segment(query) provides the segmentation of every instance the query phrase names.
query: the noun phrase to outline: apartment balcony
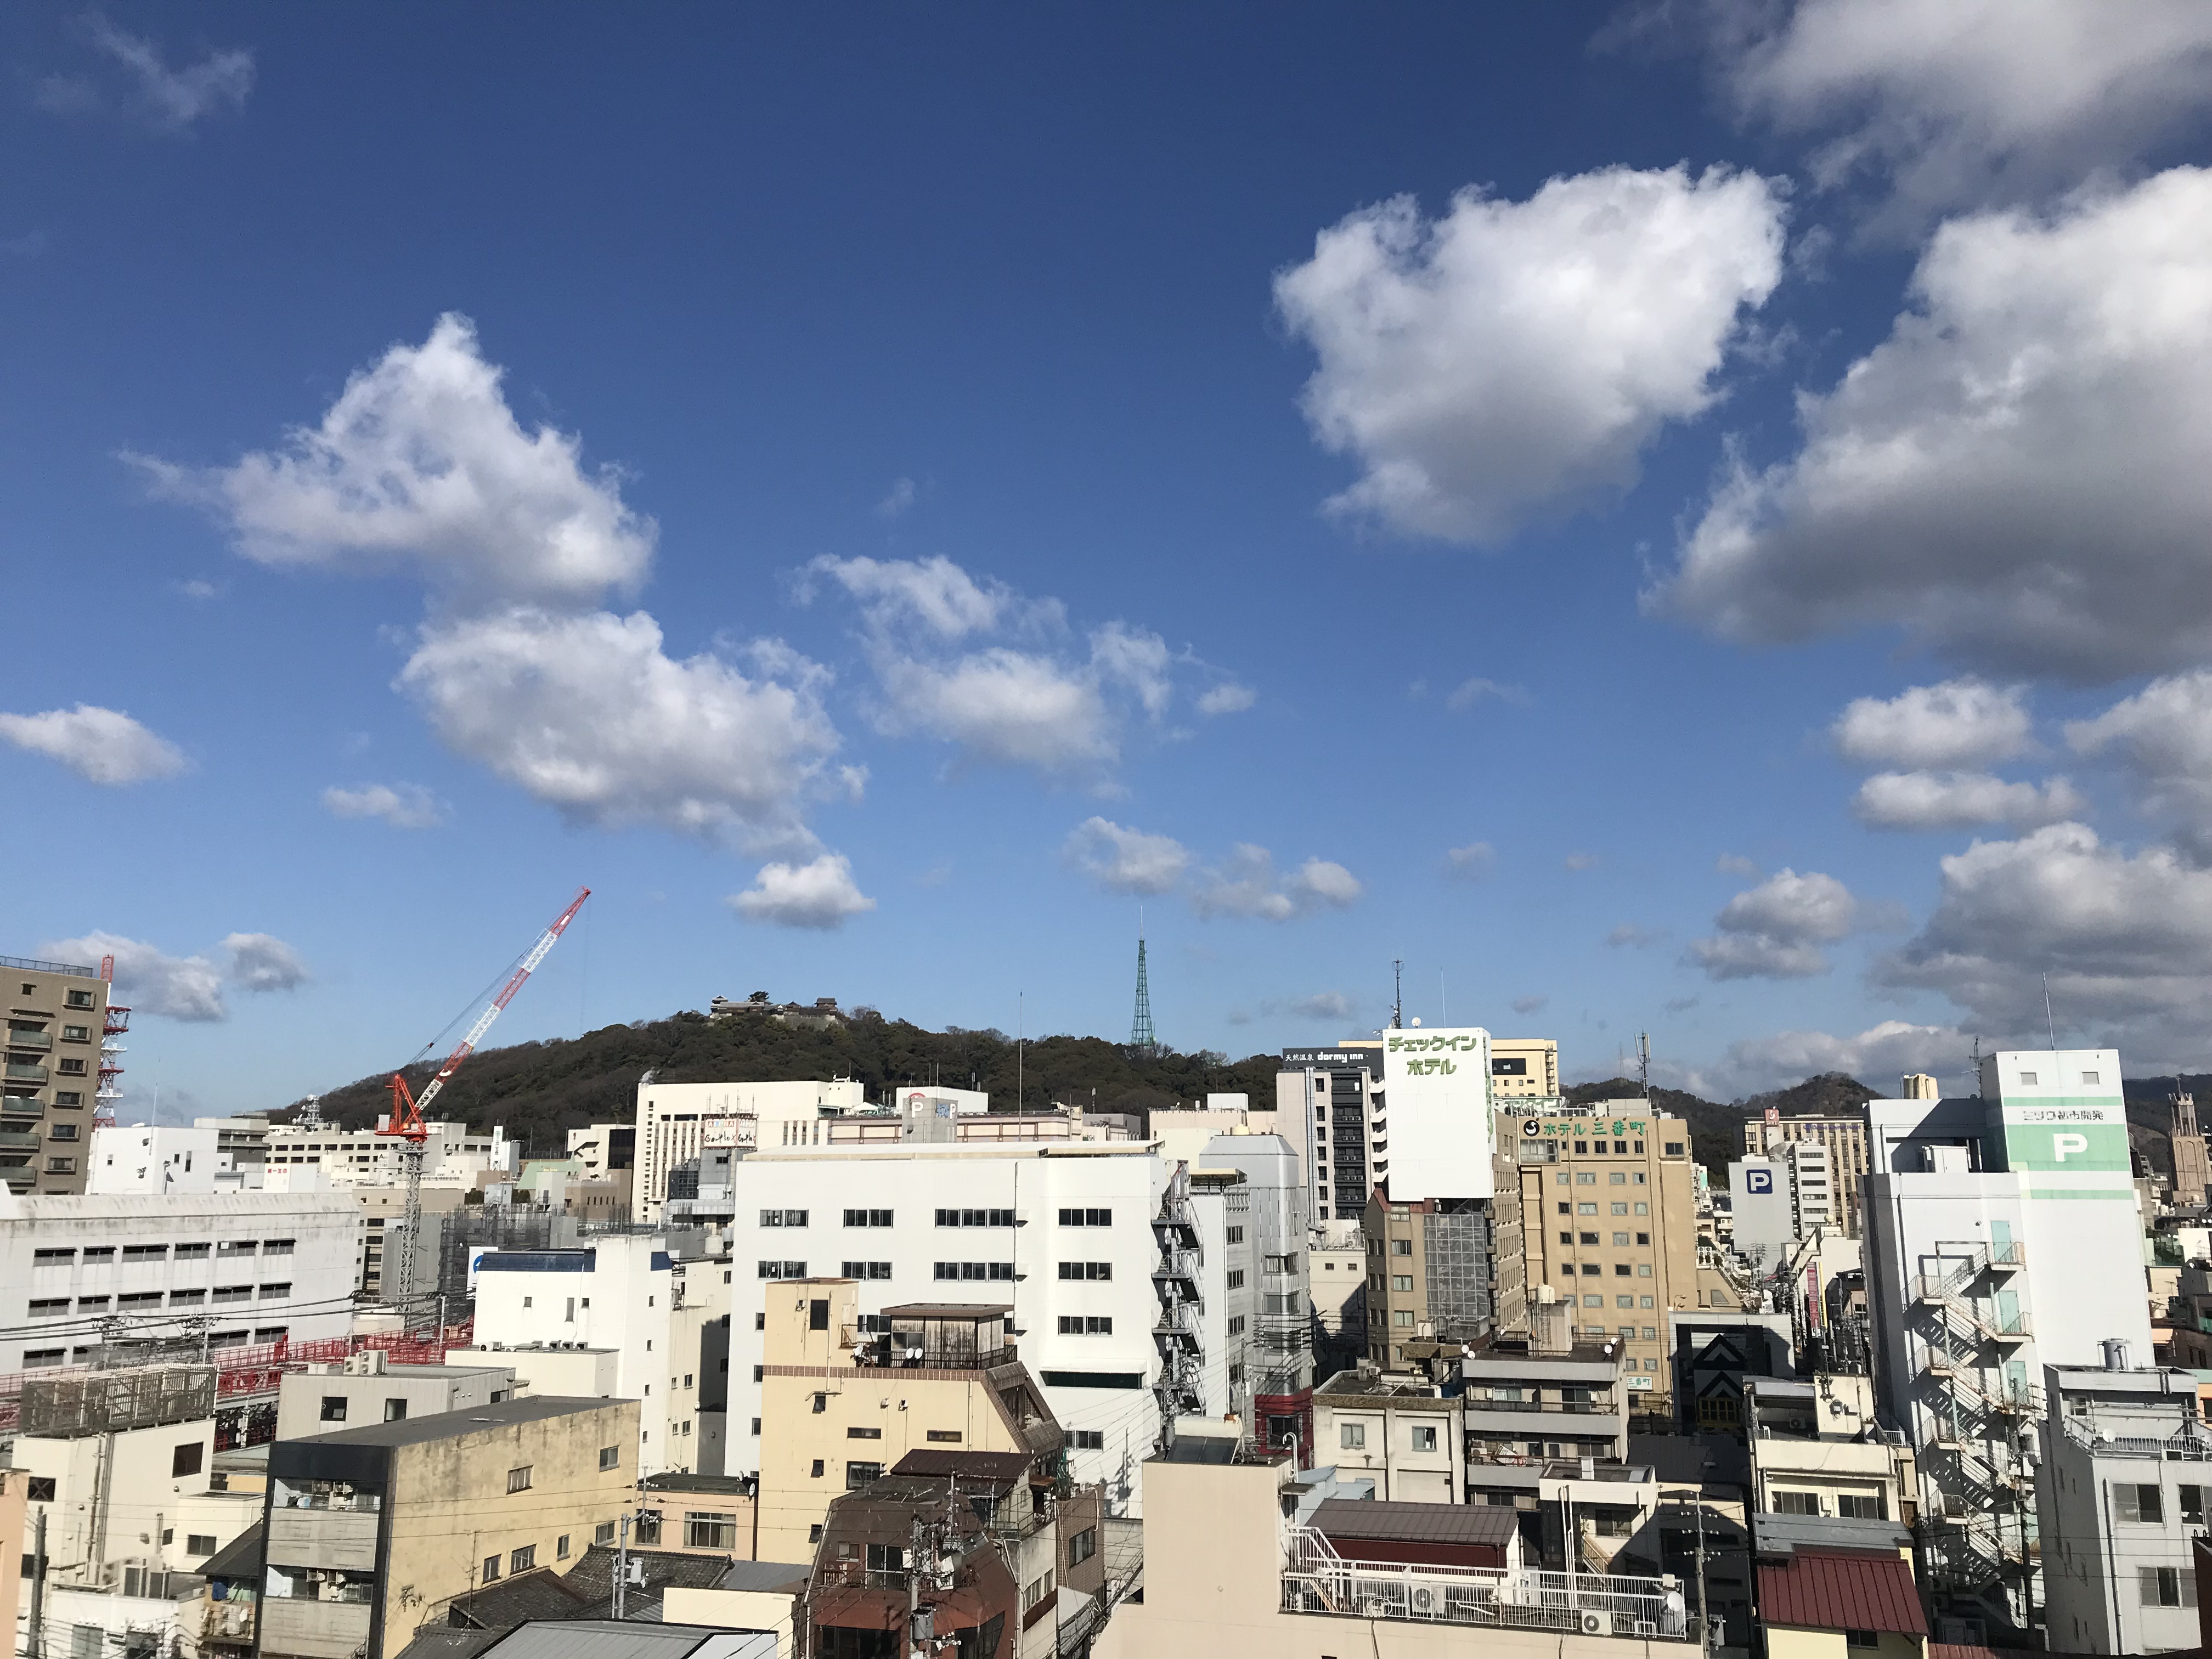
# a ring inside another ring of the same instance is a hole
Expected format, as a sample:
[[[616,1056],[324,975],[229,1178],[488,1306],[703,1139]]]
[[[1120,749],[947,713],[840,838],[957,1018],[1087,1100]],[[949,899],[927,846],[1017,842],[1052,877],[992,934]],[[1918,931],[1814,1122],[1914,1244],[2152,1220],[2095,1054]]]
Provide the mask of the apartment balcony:
[[[7,1034],[5,1046],[10,1049],[51,1050],[53,1040],[51,1034],[46,1032],[10,1030]]]
[[[4,1063],[4,1078],[10,1081],[34,1083],[43,1085],[49,1081],[50,1074],[48,1067],[42,1064],[32,1062],[21,1062],[10,1059]]]
[[[46,1109],[45,1102],[38,1097],[0,1097],[0,1114],[17,1117],[43,1117]]]
[[[264,1650],[311,1659],[349,1659],[367,1650],[374,1609],[368,1602],[317,1601],[271,1597],[260,1603],[260,1640]]]
[[[376,1569],[380,1514],[374,1510],[278,1507],[270,1509],[265,1549],[268,1559],[294,1567],[373,1573]]]
[[[27,1152],[35,1153],[41,1146],[41,1136],[36,1132],[0,1130],[0,1152]]]

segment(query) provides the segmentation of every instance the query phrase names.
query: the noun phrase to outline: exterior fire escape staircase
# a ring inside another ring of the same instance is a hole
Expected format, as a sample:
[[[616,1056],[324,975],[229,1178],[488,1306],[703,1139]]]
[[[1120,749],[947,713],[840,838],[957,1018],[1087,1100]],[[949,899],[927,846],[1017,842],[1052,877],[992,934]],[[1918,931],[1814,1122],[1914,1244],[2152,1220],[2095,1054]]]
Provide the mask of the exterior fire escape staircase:
[[[1202,1294],[1197,1274],[1202,1261],[1202,1247],[1189,1198],[1188,1165],[1177,1163],[1152,1224],[1160,1256],[1152,1276],[1160,1306],[1153,1334],[1162,1364],[1155,1387],[1164,1446],[1170,1437],[1176,1417],[1204,1413]]]

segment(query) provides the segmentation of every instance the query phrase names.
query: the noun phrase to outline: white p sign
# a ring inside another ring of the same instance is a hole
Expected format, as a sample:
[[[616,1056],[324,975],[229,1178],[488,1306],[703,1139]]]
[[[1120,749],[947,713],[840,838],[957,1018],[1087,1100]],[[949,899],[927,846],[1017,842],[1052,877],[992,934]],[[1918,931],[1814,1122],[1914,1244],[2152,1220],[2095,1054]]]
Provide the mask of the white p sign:
[[[2088,1139],[2081,1133],[2056,1133],[2053,1137],[2054,1161],[2063,1164],[2070,1154],[2084,1152],[2088,1149]]]

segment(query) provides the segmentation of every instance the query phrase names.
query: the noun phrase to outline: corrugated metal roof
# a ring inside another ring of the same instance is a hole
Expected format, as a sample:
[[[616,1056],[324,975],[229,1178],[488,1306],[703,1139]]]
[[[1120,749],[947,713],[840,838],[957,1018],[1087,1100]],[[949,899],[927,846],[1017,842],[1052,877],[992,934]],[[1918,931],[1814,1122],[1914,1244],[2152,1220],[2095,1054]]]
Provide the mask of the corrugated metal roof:
[[[695,1626],[592,1620],[525,1624],[482,1651],[501,1659],[775,1659],[777,1642],[773,1633],[740,1632]]]
[[[951,1477],[986,1486],[1007,1486],[1025,1481],[1033,1466],[1033,1457],[1024,1453],[919,1448],[907,1451],[890,1470],[891,1475],[904,1477]]]
[[[1328,1499],[1316,1506],[1313,1524],[1327,1535],[1402,1542],[1432,1542],[1493,1547],[1504,1546],[1516,1532],[1518,1510],[1503,1506],[1465,1506],[1454,1504]]]
[[[1927,1626],[1910,1567],[1897,1555],[1833,1554],[1801,1549],[1786,1565],[1761,1565],[1759,1570],[1759,1606],[1765,1623],[1825,1630],[1855,1629],[1926,1636]]]

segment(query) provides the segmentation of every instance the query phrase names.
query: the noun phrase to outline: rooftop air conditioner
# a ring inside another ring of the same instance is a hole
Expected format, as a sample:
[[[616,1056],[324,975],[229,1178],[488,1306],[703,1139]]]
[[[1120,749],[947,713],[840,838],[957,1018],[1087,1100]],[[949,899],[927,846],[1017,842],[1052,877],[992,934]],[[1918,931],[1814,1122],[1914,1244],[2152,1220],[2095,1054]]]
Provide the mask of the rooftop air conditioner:
[[[1594,1610],[1583,1610],[1580,1615],[1580,1629],[1585,1636],[1599,1637],[1609,1635],[1609,1620],[1605,1613]]]
[[[1415,1612],[1425,1614],[1435,1613],[1438,1604],[1437,1592],[1432,1588],[1421,1586],[1413,1588],[1411,1593],[1412,1607]]]

